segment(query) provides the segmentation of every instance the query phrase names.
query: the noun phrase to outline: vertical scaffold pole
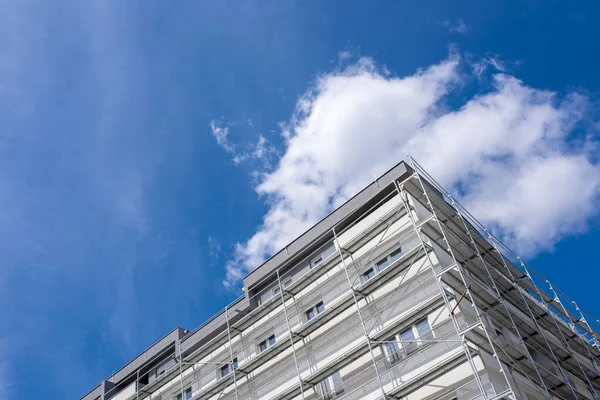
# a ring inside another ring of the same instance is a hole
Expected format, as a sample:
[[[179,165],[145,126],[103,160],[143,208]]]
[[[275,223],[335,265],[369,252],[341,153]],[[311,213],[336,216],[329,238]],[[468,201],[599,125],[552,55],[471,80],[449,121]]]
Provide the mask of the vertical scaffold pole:
[[[574,358],[580,370],[588,385],[593,396],[597,399],[599,398],[598,394],[595,388],[592,384],[587,375],[583,367],[577,358],[574,354],[574,351],[569,344],[566,338],[560,329],[557,322],[555,321],[557,328],[567,347],[567,349],[572,358]],[[554,300],[561,308],[566,318],[568,319],[568,323],[570,327],[574,332],[577,337],[581,338],[569,316],[569,314],[565,307],[562,303],[557,293],[551,283],[547,280],[546,282],[554,296]],[[585,341],[583,344],[591,357],[591,354],[586,346]]]
[[[547,348],[552,356],[563,377],[563,379],[569,388],[574,397],[578,398],[575,390],[570,383],[566,376],[565,372],[562,367],[545,334],[543,328],[539,325],[538,320],[534,314],[533,310],[531,309],[527,300],[523,294],[522,289],[514,275],[505,260],[503,255],[497,245],[494,236],[486,229],[483,230],[488,235],[488,240],[492,245],[495,251],[501,259],[502,264],[508,275],[512,284],[517,290],[528,312],[530,317],[533,321],[539,334],[541,335]],[[526,275],[529,276],[527,271]]]
[[[587,319],[575,301],[571,301],[576,310],[580,316],[580,321],[588,327],[590,334],[592,338],[592,346],[599,350],[600,350],[600,341],[596,335],[594,330],[589,323]],[[595,359],[592,360],[596,367],[600,372],[600,368],[597,367],[597,364]]]
[[[181,398],[184,399],[183,378],[183,359],[181,349],[181,340],[177,338],[177,352],[179,353],[178,358],[179,356],[179,364],[180,384]]]
[[[371,358],[380,388],[382,397],[383,399],[387,399],[387,397],[381,378],[377,365],[372,346],[371,339],[367,330],[362,316],[354,287],[352,285],[352,281],[348,272],[348,267],[346,264],[344,255],[336,233],[335,228],[333,228],[332,231],[334,236],[334,240],[335,246],[341,259],[344,270],[349,286],[357,312],[359,318],[362,326],[364,335],[366,339]]]
[[[441,280],[441,275],[437,274],[434,264],[425,245],[425,243],[421,235],[420,227],[418,227],[411,210],[408,200],[408,196],[405,192],[403,186],[403,182],[400,186],[397,182],[394,182],[397,191],[413,226],[413,229],[417,235],[418,239],[427,259],[431,271],[436,280],[446,308],[452,321],[455,330],[459,338],[462,347],[468,362],[473,372],[475,381],[484,399],[488,399],[487,395],[480,376],[472,357],[471,350],[466,341],[464,334],[461,334],[461,330],[460,325],[453,311],[453,309],[445,289]]]
[[[527,358],[533,366],[542,387],[546,394],[548,399],[552,398],[546,385],[530,353],[514,320],[508,307],[505,303],[504,299],[496,284],[489,268],[480,251],[478,246],[470,232],[468,226],[452,196],[448,195],[454,209],[459,217],[471,243],[476,252],[478,258],[482,264],[490,280],[493,289],[497,296],[500,303],[505,309],[511,324],[516,333],[518,338]]]
[[[280,295],[282,302],[284,310],[284,314],[285,318],[291,345],[293,356],[294,361],[297,373],[299,385],[300,385],[300,390],[302,399],[305,399],[304,391],[303,388],[304,384],[301,376],[299,366],[295,349],[295,345],[293,335],[290,324],[287,311],[286,303],[284,295],[284,289],[281,283],[280,275],[279,270],[276,270],[278,282]]]
[[[427,192],[425,185],[422,180],[418,170],[415,175],[430,211],[439,228],[443,240],[455,266],[461,281],[465,287],[465,293],[471,304],[477,319],[476,325],[480,325],[491,349],[493,358],[495,359],[498,364],[499,370],[505,380],[507,389],[504,391],[506,395],[514,399],[516,397],[509,380],[504,367],[498,355],[494,345],[490,337],[486,326],[482,321],[480,312],[475,302],[469,285],[467,285],[464,275],[462,267],[457,261],[444,229],[436,213],[436,211]],[[438,279],[441,285],[441,277],[446,269],[441,272]],[[415,168],[411,158],[410,157],[411,165]],[[501,393],[497,393],[495,389],[496,396],[503,394]],[[465,333],[462,335],[465,341],[466,339]],[[486,397],[486,393],[482,393],[484,397]]]
[[[238,395],[237,384],[236,369],[234,365],[234,357],[232,343],[230,323],[229,319],[228,310],[229,306],[226,306],[225,309],[227,328],[228,339],[229,343],[230,359],[230,365],[232,369],[233,378],[234,384],[234,388],[235,396],[236,400],[239,400]]]

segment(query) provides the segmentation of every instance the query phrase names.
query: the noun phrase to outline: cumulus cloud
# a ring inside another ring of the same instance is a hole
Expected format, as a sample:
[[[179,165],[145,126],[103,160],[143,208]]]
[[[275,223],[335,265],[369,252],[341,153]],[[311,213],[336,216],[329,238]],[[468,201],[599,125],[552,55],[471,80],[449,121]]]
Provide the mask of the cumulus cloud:
[[[514,77],[499,73],[492,76],[493,89],[470,98],[459,107],[451,108],[445,104],[446,98],[459,90],[470,77],[462,71],[464,62],[456,55],[407,77],[393,77],[378,69],[372,60],[364,58],[353,66],[321,76],[298,101],[296,110],[281,132],[286,141],[284,153],[275,169],[264,172],[255,189],[268,200],[269,208],[256,232],[249,240],[236,246],[235,257],[228,263],[225,285],[231,287],[247,272],[284,246],[401,159],[409,152],[445,187],[454,192],[473,214],[522,251],[530,253],[549,249],[564,236],[584,229],[586,220],[596,212],[595,206],[600,186],[600,169],[582,140],[573,140],[586,108],[586,99],[576,93],[560,97],[555,93],[529,87]]]

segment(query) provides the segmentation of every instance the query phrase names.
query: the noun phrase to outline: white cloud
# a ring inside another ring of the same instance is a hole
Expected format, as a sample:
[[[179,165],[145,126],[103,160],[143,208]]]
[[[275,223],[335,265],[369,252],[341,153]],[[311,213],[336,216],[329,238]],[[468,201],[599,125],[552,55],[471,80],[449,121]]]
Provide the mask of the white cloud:
[[[277,155],[275,148],[269,144],[266,138],[261,133],[257,136],[256,143],[249,143],[241,144],[233,143],[229,138],[230,130],[228,126],[224,126],[221,122],[214,120],[210,122],[211,132],[218,145],[230,155],[234,164],[238,165],[245,162],[256,160],[262,161],[264,167],[270,167],[270,159],[272,155]],[[254,125],[250,119],[245,122],[249,127],[254,128]]]
[[[210,260],[211,266],[214,265],[220,256],[222,252],[222,248],[217,238],[210,236],[208,238],[208,253]]]
[[[454,23],[450,22],[452,21],[447,20],[443,21],[442,24],[450,33],[466,34],[470,29],[466,24],[462,18],[460,18]]]
[[[210,124],[212,134],[220,147],[227,152],[231,154],[235,152],[234,146],[230,143],[228,138],[229,132],[229,128],[221,126],[221,124],[217,121],[213,120]]]
[[[363,59],[349,68],[322,76],[298,101],[296,111],[282,130],[287,145],[276,169],[263,173],[256,190],[267,198],[269,209],[256,233],[245,243],[237,245],[235,257],[227,264],[226,286],[233,286],[243,274],[259,265],[265,258],[277,251],[402,158],[404,154],[410,153],[443,185],[450,190],[460,188],[459,199],[480,219],[494,228],[520,250],[530,253],[548,249],[563,237],[583,229],[588,218],[596,212],[595,204],[600,186],[600,169],[586,152],[594,146],[575,145],[571,137],[586,108],[586,99],[573,93],[560,100],[556,94],[526,86],[523,82],[504,74],[493,75],[493,90],[471,98],[459,108],[453,110],[444,105],[445,96],[460,88],[465,79],[458,56],[452,55],[447,60],[405,78],[390,77],[378,70],[370,59]]]

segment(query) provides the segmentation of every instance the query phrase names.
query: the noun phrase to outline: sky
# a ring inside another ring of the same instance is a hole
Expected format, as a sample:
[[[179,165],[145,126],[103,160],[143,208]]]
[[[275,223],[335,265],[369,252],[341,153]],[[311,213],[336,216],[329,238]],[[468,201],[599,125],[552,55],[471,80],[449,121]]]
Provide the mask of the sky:
[[[523,1],[495,2],[453,1],[258,1],[167,2],[68,1],[43,2],[1,0],[0,25],[0,398],[77,399],[176,326],[193,329],[240,295],[240,278],[409,153],[474,214],[591,315],[600,316],[596,279],[600,256],[593,251],[600,239],[600,147],[599,5],[595,2]]]

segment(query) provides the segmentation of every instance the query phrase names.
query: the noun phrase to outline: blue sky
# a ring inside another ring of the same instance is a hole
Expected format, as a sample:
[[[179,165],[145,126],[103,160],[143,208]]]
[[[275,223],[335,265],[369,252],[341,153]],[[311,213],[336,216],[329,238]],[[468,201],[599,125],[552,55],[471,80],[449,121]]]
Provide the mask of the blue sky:
[[[0,18],[0,336],[0,398],[76,399],[175,326],[193,329],[238,295],[236,278],[338,204],[409,150],[483,220],[523,253],[541,271],[592,314],[600,315],[596,294],[599,256],[593,251],[600,238],[598,146],[600,77],[598,73],[599,6],[593,2],[418,2],[290,1],[136,2],[70,1],[41,3],[4,1]],[[367,146],[375,134],[386,148]],[[434,157],[431,148],[442,143],[445,153]],[[358,150],[370,152],[360,163]]]

